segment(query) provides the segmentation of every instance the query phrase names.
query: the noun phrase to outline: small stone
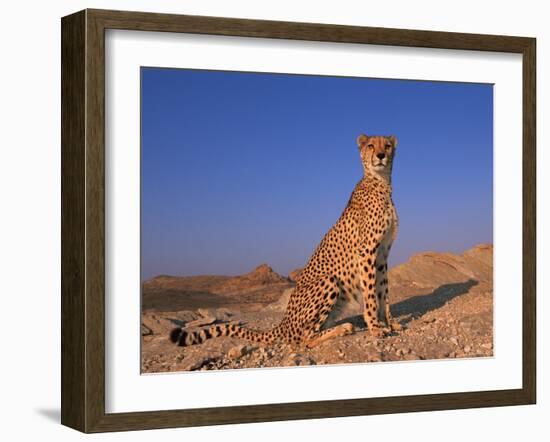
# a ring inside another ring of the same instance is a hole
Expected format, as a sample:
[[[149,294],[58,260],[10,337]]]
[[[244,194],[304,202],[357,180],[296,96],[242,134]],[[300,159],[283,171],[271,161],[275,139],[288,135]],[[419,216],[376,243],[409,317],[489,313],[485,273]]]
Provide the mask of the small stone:
[[[142,322],[141,327],[141,335],[144,336],[152,335],[153,333],[153,331],[148,327],[144,324]]]
[[[469,353],[471,351],[471,347],[470,345],[466,345],[463,350],[464,350],[465,353]]]
[[[229,357],[233,359],[237,359],[243,356],[247,353],[247,349],[246,345],[242,344],[240,344],[230,349],[227,354],[228,356]]]
[[[481,347],[485,349],[491,350],[493,348],[493,344],[491,343],[483,343],[485,344],[481,344]]]
[[[307,356],[305,356],[301,354],[292,353],[283,361],[283,365],[286,366],[292,365],[296,366],[315,365],[316,365],[316,361],[311,358]]]
[[[458,345],[458,340],[457,338],[453,336],[454,337],[450,337],[449,340],[452,344],[457,345]]]
[[[213,316],[208,309],[200,308],[197,311],[200,316],[204,318],[207,318]]]
[[[209,317],[204,317],[188,322],[185,326],[190,328],[195,327],[199,327],[213,324],[216,320],[217,319],[213,316],[207,316]]]
[[[209,363],[214,362],[222,357],[222,354],[217,354],[203,355],[194,355],[189,357],[185,359],[181,367],[182,370],[194,371],[195,370],[200,370],[207,367]]]

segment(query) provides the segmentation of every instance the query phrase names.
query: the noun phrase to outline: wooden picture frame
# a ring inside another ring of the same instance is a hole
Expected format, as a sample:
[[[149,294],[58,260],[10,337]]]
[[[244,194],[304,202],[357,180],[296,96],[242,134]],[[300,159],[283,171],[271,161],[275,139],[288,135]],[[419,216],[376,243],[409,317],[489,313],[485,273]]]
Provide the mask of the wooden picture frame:
[[[536,401],[536,147],[536,121],[535,70],[536,42],[534,38],[316,24],[100,10],[84,10],[62,19],[62,340],[62,424],[84,432],[98,432],[316,418],[530,404]],[[290,403],[279,404],[121,413],[105,413],[105,151],[105,29],[154,31],[281,39],[500,52],[521,54],[523,69],[523,243],[523,381],[520,389]]]

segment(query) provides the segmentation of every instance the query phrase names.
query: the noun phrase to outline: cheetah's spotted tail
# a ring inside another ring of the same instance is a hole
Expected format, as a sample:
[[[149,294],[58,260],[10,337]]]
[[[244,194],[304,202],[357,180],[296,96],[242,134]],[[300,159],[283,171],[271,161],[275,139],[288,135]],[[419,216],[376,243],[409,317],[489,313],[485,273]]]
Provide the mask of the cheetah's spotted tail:
[[[195,331],[189,332],[182,328],[176,328],[171,331],[170,336],[171,341],[179,346],[188,346],[202,343],[209,339],[224,336],[236,337],[251,341],[268,344],[272,343],[275,339],[275,335],[273,330],[260,332],[248,329],[235,324],[219,324],[209,328]]]

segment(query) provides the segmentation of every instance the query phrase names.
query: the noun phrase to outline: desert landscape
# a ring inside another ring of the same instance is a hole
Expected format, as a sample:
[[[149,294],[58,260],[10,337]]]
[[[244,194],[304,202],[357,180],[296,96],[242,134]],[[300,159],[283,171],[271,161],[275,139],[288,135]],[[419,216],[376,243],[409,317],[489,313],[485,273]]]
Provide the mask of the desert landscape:
[[[270,329],[281,320],[290,294],[300,270],[295,270],[287,276],[279,275],[264,263],[249,273],[239,276],[198,276],[184,277],[161,275],[144,282],[142,294],[142,356],[141,365],[142,373],[200,370],[274,367],[453,358],[489,357],[493,355],[493,245],[480,244],[460,254],[427,252],[414,255],[406,263],[390,268],[389,277],[392,315],[401,323],[403,329],[382,338],[373,338],[366,329],[361,314],[361,304],[353,305],[341,314],[342,318],[351,318],[356,330],[354,334],[330,340],[313,349],[299,350],[288,345],[278,344],[265,346],[228,337],[211,339],[200,345],[178,348],[168,338],[170,330],[177,326],[183,326],[190,330],[217,323],[236,322],[258,330]]]

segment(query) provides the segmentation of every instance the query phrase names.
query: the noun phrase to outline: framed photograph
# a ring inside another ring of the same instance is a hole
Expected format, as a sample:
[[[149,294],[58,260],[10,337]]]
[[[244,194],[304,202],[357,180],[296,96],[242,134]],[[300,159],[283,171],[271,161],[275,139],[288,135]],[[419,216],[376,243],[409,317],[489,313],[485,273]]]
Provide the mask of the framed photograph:
[[[62,18],[62,423],[84,433],[529,404],[536,403],[535,204],[535,38],[98,10],[87,10]]]

